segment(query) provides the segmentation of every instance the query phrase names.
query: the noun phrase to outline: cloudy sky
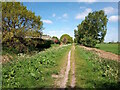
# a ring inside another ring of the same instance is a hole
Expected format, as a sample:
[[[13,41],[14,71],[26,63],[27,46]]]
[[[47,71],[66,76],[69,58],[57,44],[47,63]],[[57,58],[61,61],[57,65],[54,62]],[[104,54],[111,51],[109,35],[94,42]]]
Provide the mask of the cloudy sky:
[[[97,11],[100,10],[104,10],[107,15],[108,21],[109,19],[107,26],[107,34],[105,38],[106,43],[107,42],[112,41],[118,41],[118,3],[116,2],[94,2],[96,0],[92,0],[93,2],[73,2],[75,3],[71,2],[23,2],[23,6],[24,5],[28,7],[26,8],[34,12],[37,16],[40,15],[44,24],[43,27],[45,28],[43,32],[45,34],[47,34],[53,36],[57,36],[59,39],[61,35],[65,33],[70,35],[70,36],[74,37],[74,29],[76,29],[77,25],[81,23],[82,19],[83,21],[86,15],[87,16],[89,12]],[[78,0],[81,1],[83,0]],[[88,1],[90,0],[85,0]]]

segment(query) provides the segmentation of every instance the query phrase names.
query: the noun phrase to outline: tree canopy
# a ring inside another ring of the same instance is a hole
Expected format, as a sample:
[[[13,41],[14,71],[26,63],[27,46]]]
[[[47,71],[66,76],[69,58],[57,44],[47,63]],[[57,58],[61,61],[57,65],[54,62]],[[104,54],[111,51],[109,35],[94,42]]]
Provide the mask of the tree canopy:
[[[84,18],[86,19],[82,21],[82,23],[77,26],[77,30],[74,30],[75,38],[76,42],[80,44],[82,44],[86,46],[94,47],[97,43],[100,43],[104,41],[104,38],[106,34],[107,30],[107,23],[108,19],[107,18],[107,14],[106,16],[103,10],[99,10],[101,11],[97,11],[87,14],[89,15]]]
[[[52,37],[53,43],[58,44],[60,44],[60,39],[59,41],[58,37],[54,36]]]
[[[71,37],[67,34],[63,34],[60,38],[61,43],[65,44],[72,43],[73,43],[73,41],[72,37]]]
[[[35,38],[35,36],[40,37],[42,34],[42,28],[43,24],[41,20],[41,17],[39,16],[35,16],[35,13],[28,10],[27,9],[22,3],[18,2],[2,2],[2,25],[3,39],[2,41],[3,45],[7,46],[8,47],[16,48],[20,51],[25,50],[25,46],[28,46],[33,44],[33,45],[36,43],[32,43],[31,39],[29,38],[30,39],[25,39],[26,36],[32,36],[32,34]]]

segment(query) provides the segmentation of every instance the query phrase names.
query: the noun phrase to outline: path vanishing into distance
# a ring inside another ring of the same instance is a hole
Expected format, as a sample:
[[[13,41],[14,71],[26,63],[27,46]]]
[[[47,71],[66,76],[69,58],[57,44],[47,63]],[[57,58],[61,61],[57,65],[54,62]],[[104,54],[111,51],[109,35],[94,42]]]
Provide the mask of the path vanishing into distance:
[[[66,69],[64,75],[64,77],[60,85],[60,88],[66,88],[66,84],[68,80],[69,70],[70,72],[70,65],[71,67],[70,62],[71,50],[70,50],[68,54],[68,59]]]
[[[73,51],[74,53],[75,47],[73,43],[71,50],[68,52],[66,59],[65,57],[66,60],[64,60],[68,62],[65,62],[62,69],[61,70],[59,75],[58,76],[54,75],[53,77],[57,77],[57,80],[55,82],[57,85],[57,87],[61,88],[65,88],[69,85],[67,85],[69,78],[70,71],[71,73],[70,77],[71,77],[70,81],[71,81],[69,86],[73,88],[75,87],[75,66],[74,55]]]
[[[55,82],[56,86],[60,88],[65,88],[69,86],[69,87],[74,88],[76,83],[75,72],[75,45],[73,44],[71,48],[71,49],[66,56],[65,61],[65,63],[64,63],[59,75],[54,75],[52,76],[57,78]],[[94,48],[84,47],[86,46],[79,46],[82,48],[88,51],[93,51],[94,52],[99,56],[103,58],[109,59],[112,60],[118,60],[118,55],[108,52]]]

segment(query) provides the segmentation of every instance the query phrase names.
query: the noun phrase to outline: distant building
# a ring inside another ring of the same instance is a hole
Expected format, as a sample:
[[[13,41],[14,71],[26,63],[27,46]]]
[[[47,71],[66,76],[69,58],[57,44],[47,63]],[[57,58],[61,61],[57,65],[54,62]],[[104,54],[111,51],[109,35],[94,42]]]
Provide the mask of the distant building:
[[[41,39],[48,40],[52,40],[52,38],[48,35],[42,35]]]
[[[37,37],[27,36],[24,38],[39,38],[45,40],[52,40],[52,38],[48,35],[42,35],[41,37]]]

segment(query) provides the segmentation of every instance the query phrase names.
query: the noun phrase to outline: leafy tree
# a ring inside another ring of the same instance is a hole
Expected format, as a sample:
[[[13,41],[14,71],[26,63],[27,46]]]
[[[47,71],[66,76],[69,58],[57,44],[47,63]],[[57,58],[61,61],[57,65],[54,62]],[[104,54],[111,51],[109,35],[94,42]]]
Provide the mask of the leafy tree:
[[[27,9],[22,3],[18,2],[2,2],[2,29],[3,35],[2,33],[3,37],[2,44],[5,46],[9,47],[14,48],[21,52],[27,50],[26,46],[34,45],[33,46],[37,43],[33,43],[32,39],[29,38],[25,39],[26,36],[33,36],[31,35],[39,37],[42,35],[42,28],[43,22],[42,24],[41,17],[39,16],[35,16],[35,13],[32,12],[28,10]]]
[[[78,28],[79,29],[74,31],[75,35],[75,36],[77,43],[82,44],[86,46],[94,47],[97,43],[100,43],[104,41],[104,38],[106,34],[107,30],[107,21],[108,21],[107,17],[104,12],[103,10],[99,10],[101,11],[97,11],[87,14],[89,15],[84,18],[86,19],[82,21],[82,23],[77,26]]]
[[[78,31],[76,30],[74,30],[74,38],[75,36],[74,41],[75,43],[79,43],[79,38]]]
[[[55,36],[52,37],[53,43],[57,44],[61,44],[60,43],[59,39]]]
[[[73,41],[72,37],[71,37],[67,34],[63,34],[60,38],[61,43],[65,44],[72,43],[73,43]]]

